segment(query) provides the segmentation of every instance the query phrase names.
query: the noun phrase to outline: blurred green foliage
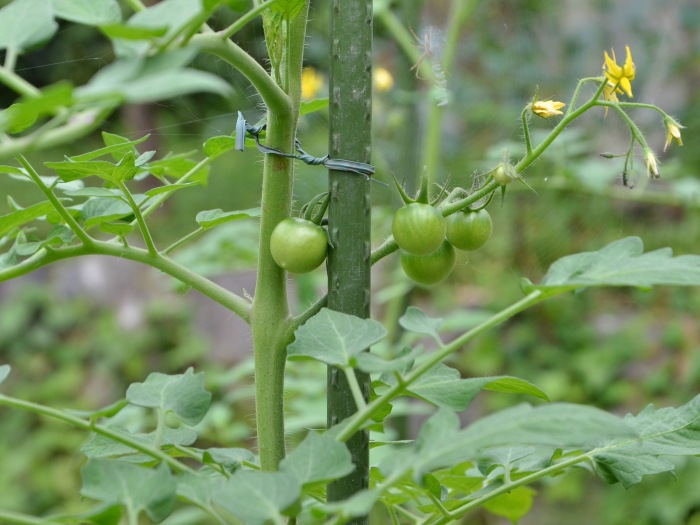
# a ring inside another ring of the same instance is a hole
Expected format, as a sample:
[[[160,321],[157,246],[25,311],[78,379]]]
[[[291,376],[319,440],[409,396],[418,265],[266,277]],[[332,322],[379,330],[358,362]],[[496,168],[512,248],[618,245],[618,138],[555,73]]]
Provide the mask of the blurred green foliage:
[[[436,289],[413,291],[412,302],[463,327],[478,320],[479,312],[499,309],[518,297],[521,276],[537,281],[551,262],[568,253],[593,249],[627,235],[641,235],[648,249],[671,246],[676,253],[698,253],[700,186],[700,91],[694,88],[700,73],[700,12],[692,0],[680,0],[669,6],[652,0],[564,2],[483,0],[465,29],[451,86],[452,100],[443,132],[443,179],[468,188],[474,171],[494,167],[506,147],[517,158],[521,134],[516,117],[538,87],[540,95],[566,101],[579,78],[600,73],[603,49],[632,47],[637,68],[635,101],[653,100],[683,122],[684,148],[671,147],[662,158],[662,180],[646,183],[642,172],[637,183],[644,191],[622,188],[618,161],[598,158],[598,152],[624,148],[628,138],[613,116],[588,115],[525,174],[534,192],[512,183],[501,206],[498,196],[490,207],[495,231],[486,248],[462,257],[448,283]],[[466,375],[508,374],[523,377],[543,388],[553,400],[590,403],[621,413],[649,404],[681,404],[700,389],[700,290],[660,289],[652,291],[591,291],[539,305],[467,348],[454,362]],[[0,362],[12,363],[13,374],[5,387],[15,396],[60,407],[95,408],[122,396],[126,386],[155,370],[169,374],[192,364],[205,371],[217,401],[201,428],[207,441],[232,444],[250,438],[250,366],[223,370],[207,360],[206,349],[185,301],[150,304],[141,327],[125,335],[114,311],[82,299],[56,299],[50,289],[30,285],[7,297],[0,307]],[[626,491],[605,487],[582,470],[540,484],[537,507],[520,524],[700,525],[700,468],[695,461],[679,468],[679,481],[663,475]],[[86,435],[18,411],[0,411],[0,507],[40,514],[57,510],[80,489],[76,474],[83,459],[76,452]],[[238,89],[230,101],[208,95],[184,97],[150,107],[115,115],[104,129],[133,138],[149,133],[160,157],[169,151],[197,151],[209,135],[232,133],[238,109],[251,121],[263,113],[243,78],[215,59],[202,59],[198,66],[221,75]],[[380,179],[416,177],[419,167],[422,87],[384,26],[376,25],[376,62],[390,71],[397,85],[375,98],[375,161]],[[180,192],[155,217],[153,232],[164,244],[197,227],[193,218],[200,209],[242,209],[257,205],[261,179],[258,152],[225,154],[213,164],[207,186]],[[64,23],[59,43],[19,58],[18,71],[40,87],[69,76],[79,85],[112,59],[105,38],[85,28]],[[180,259],[209,274],[254,266],[255,224],[243,222],[210,232],[180,253]],[[322,368],[296,363],[290,366],[289,431],[323,424],[325,403]],[[410,286],[390,260],[377,273],[376,317],[390,321],[401,312]],[[327,2],[313,1],[307,62],[323,74],[327,69]],[[424,40],[430,34],[437,57],[448,1],[437,0],[414,13],[411,29]],[[299,132],[306,150],[321,156],[327,149],[326,118],[318,113],[302,119]],[[299,206],[325,188],[324,170],[299,164],[296,191]],[[395,192],[375,184],[375,240],[387,235]],[[262,29],[254,23],[237,36],[238,42],[264,61]],[[60,150],[31,155],[36,164],[93,148],[98,136]],[[659,152],[666,136],[658,116],[639,113],[638,124],[651,131],[652,145]],[[0,195],[12,193],[26,206],[40,196],[6,177],[0,179]],[[323,285],[322,272],[297,279],[300,302],[308,301],[308,289]],[[511,401],[503,396],[482,394],[478,409],[484,413]],[[222,28],[249,5],[239,1],[236,9],[221,10],[213,25]],[[482,513],[469,523],[503,523]],[[408,17],[412,0],[394,3]],[[0,87],[0,107],[11,101],[9,92]],[[551,122],[534,123],[546,130]],[[158,229],[159,218],[170,226]],[[3,198],[0,214],[8,210]]]

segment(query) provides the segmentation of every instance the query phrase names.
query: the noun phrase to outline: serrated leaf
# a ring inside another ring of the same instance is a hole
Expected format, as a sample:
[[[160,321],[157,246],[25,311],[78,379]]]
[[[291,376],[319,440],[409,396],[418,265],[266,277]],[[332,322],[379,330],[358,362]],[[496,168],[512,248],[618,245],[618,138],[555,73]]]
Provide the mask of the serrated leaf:
[[[550,457],[555,449],[578,450],[592,450],[603,444],[634,439],[636,432],[620,418],[592,407],[581,405],[559,403],[534,407],[525,404],[495,413],[480,419],[459,431],[457,414],[442,409],[426,422],[414,446],[402,451],[402,455],[386,462],[382,469],[387,468],[393,473],[397,471],[404,473],[413,471],[414,479],[421,480],[424,473],[467,461],[477,462],[488,448],[533,446],[546,457]]]
[[[193,504],[203,507],[207,507],[211,506],[215,491],[224,483],[225,478],[219,477],[204,476],[189,472],[185,472],[177,477],[177,492],[178,496]]]
[[[164,413],[172,412],[188,425],[195,425],[200,422],[207,413],[211,399],[211,394],[205,390],[203,385],[204,377],[203,373],[194,374],[193,369],[189,368],[184,374],[174,375],[169,375],[158,373],[151,373],[143,383],[134,383],[129,386],[126,397],[131,403],[139,406],[156,408]]]
[[[86,202],[82,208],[82,213],[85,226],[87,229],[104,222],[112,222],[123,218],[130,217],[133,213],[131,206],[123,200],[112,198],[92,198]]]
[[[96,176],[106,181],[114,182],[114,173],[116,169],[116,165],[106,161],[64,161],[60,162],[46,162],[45,165],[56,172],[62,180],[68,182],[91,176]]]
[[[290,358],[301,357],[308,357],[322,362],[329,365],[342,366],[350,366],[352,358],[372,345],[383,339],[386,335],[386,331],[380,323],[371,319],[365,319],[324,308],[295,331],[295,341],[288,348],[288,354]]]
[[[295,478],[288,474],[281,472],[257,472],[239,471],[220,487],[216,489],[213,500],[219,506],[226,511],[235,516],[247,525],[264,525],[270,521],[277,523],[281,522],[282,518],[281,512],[293,504],[301,493],[301,486]]]
[[[154,469],[143,468],[135,465],[116,460],[98,459],[91,459],[81,470],[83,480],[82,495],[108,504],[120,504],[130,509],[136,514],[144,512],[155,522],[160,522],[173,511],[176,499],[176,483],[166,466],[162,465]]]
[[[255,217],[259,217],[261,212],[260,208],[249,208],[251,209],[237,211],[225,212],[221,209],[207,210],[199,212],[196,216],[196,221],[202,228],[207,229],[228,222]]]
[[[464,411],[479,392],[483,389],[507,393],[528,394],[548,401],[546,394],[529,382],[515,377],[505,376],[470,378],[463,379],[458,370],[441,363],[431,369],[420,377],[408,387],[407,393],[425,400],[439,407],[446,408],[459,412]],[[386,380],[389,384],[396,384],[396,379],[387,375]]]
[[[55,15],[59,18],[80,24],[93,26],[116,23],[121,20],[121,11],[117,0],[53,0],[53,6]]]
[[[700,454],[700,396],[696,396],[692,401],[678,408],[670,408],[656,409],[650,405],[636,416],[628,415],[622,420],[638,435],[637,439],[623,441],[603,447],[591,453],[597,473],[608,483],[619,482],[626,488],[641,481],[643,476],[673,470],[675,465],[662,456],[683,456]]]
[[[343,477],[353,472],[355,468],[350,453],[345,445],[326,435],[321,435],[311,430],[305,438],[280,464],[280,471],[291,475],[305,487],[315,484],[332,481]]]
[[[126,237],[128,235],[134,230],[134,226],[129,223],[121,223],[99,222],[99,229],[105,233],[122,237]]]
[[[564,257],[552,264],[540,285],[527,285],[527,289],[538,289],[548,293],[559,293],[594,286],[630,286],[646,288],[658,285],[700,286],[700,255],[685,255],[673,257],[671,248],[665,248],[645,253],[642,240],[637,237],[628,237],[614,242],[595,252],[585,252]]]
[[[72,161],[88,161],[111,153],[115,160],[119,160],[129,153],[135,152],[135,146],[147,140],[150,136],[150,133],[138,139],[131,141],[120,136],[102,132],[104,142],[110,142],[105,147],[89,152],[83,154],[70,157]]]
[[[438,332],[442,324],[442,319],[434,319],[429,317],[417,307],[413,306],[409,306],[404,315],[399,320],[400,325],[405,329],[414,332],[434,336],[432,337],[439,338]]]
[[[8,377],[11,371],[11,369],[10,365],[4,364],[6,365],[0,365],[0,384]]]
[[[0,9],[0,49],[13,49],[20,52],[49,40],[54,34],[58,28],[58,24],[54,20],[51,0],[16,0]]]
[[[0,238],[13,230],[36,219],[45,215],[54,209],[53,205],[50,202],[46,201],[29,206],[2,216],[0,216]]]
[[[81,446],[81,453],[90,458],[121,457],[128,457],[133,456],[134,462],[137,460],[150,461],[152,458],[143,454],[130,446],[100,434],[94,434]],[[132,439],[144,445],[155,447],[160,447],[168,445],[189,446],[197,440],[197,433],[192,429],[185,427],[174,428],[166,427],[161,432],[139,433],[132,433],[122,429],[111,429]]]

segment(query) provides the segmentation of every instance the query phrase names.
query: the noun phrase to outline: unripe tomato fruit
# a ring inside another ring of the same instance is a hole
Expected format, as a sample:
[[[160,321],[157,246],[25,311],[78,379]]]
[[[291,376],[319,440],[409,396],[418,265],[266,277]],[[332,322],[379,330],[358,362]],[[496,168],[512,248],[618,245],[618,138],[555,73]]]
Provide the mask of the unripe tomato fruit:
[[[430,285],[435,284],[443,280],[451,273],[455,266],[456,262],[456,253],[454,247],[445,239],[441,246],[431,254],[422,256],[413,255],[406,252],[402,252],[400,258],[401,265],[405,273],[414,281],[420,284]]]
[[[508,165],[508,168],[501,163],[496,169],[493,174],[495,181],[502,186],[509,184],[514,178],[512,174],[512,167]]]
[[[475,250],[482,247],[489,239],[491,235],[493,224],[490,214],[484,209],[477,211],[459,211],[447,217],[447,238],[452,245],[458,249],[468,251]]]
[[[392,231],[395,241],[402,250],[413,255],[428,255],[440,247],[445,237],[446,231],[445,219],[437,209],[429,204],[411,203],[401,208],[395,213],[392,224]]]
[[[320,226],[310,221],[299,218],[285,218],[275,228],[271,236],[270,245],[271,254],[276,264],[287,271],[294,273],[307,273],[318,267],[326,259],[328,242],[326,231]]]

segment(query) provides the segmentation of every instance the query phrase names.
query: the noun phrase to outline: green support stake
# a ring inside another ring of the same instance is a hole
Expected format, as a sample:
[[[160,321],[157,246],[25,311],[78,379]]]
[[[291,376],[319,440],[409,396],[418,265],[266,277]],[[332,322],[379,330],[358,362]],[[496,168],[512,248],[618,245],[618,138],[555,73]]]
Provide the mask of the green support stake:
[[[371,163],[372,27],[372,0],[333,0],[331,5],[330,36],[331,45],[329,154],[331,159],[340,159],[366,163]],[[329,236],[331,244],[328,263],[328,308],[364,318],[369,317],[370,295],[370,181],[368,177],[345,171],[329,170]],[[362,430],[347,442],[357,469],[348,476],[329,485],[327,492],[328,501],[344,500],[368,486],[369,470],[369,435]],[[343,373],[336,368],[328,368],[328,426],[333,426],[357,411],[354,400]],[[368,400],[370,384],[368,375],[358,372],[357,376],[364,395]],[[353,519],[352,524],[367,524],[368,517]]]

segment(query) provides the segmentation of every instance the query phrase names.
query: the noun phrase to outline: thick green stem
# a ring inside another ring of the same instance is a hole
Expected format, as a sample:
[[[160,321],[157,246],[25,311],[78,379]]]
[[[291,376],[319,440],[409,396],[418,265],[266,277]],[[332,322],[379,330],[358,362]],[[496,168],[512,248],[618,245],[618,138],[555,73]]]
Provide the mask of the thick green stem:
[[[258,442],[262,470],[276,470],[285,453],[284,416],[284,373],[286,361],[287,327],[289,323],[289,310],[286,285],[287,275],[273,260],[270,249],[270,239],[273,231],[279,222],[290,215],[293,184],[293,163],[291,159],[269,154],[265,156],[261,205],[260,238],[256,287],[251,320],[255,362],[256,410]],[[278,76],[289,82],[289,96],[284,95],[284,104],[268,105],[267,133],[266,140],[268,146],[284,151],[293,151],[295,139],[301,84],[302,59],[308,9],[308,2],[301,13],[289,23],[287,60],[283,64],[284,69]],[[275,95],[280,89],[276,84],[274,89],[269,89],[268,95]],[[266,74],[268,81],[273,82],[271,77]],[[266,80],[263,87],[268,88]]]
[[[371,159],[372,0],[334,0],[331,5],[331,41],[329,154],[331,158],[369,163]],[[328,308],[364,318],[369,316],[370,294],[370,185],[368,179],[349,172],[330,170],[329,175],[329,235],[331,246],[328,262]],[[343,500],[368,487],[369,475],[369,437],[367,431],[361,430],[349,437],[347,444],[356,467],[355,471],[346,477],[330,484],[327,490],[327,501]],[[357,411],[352,389],[342,371],[336,368],[328,368],[328,410],[327,423],[329,428],[349,417]],[[356,376],[360,392],[366,402],[369,397],[370,378],[367,374],[357,371]],[[366,516],[349,522],[354,524],[367,523]]]

